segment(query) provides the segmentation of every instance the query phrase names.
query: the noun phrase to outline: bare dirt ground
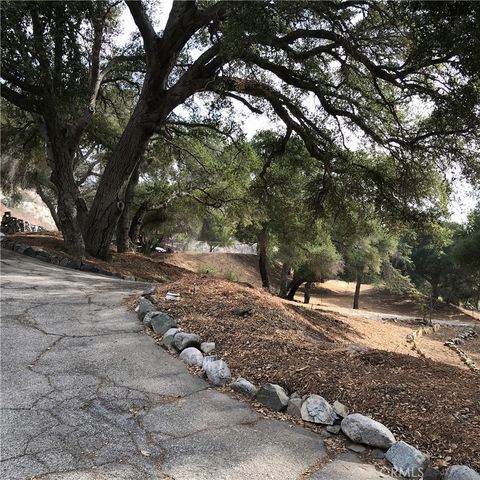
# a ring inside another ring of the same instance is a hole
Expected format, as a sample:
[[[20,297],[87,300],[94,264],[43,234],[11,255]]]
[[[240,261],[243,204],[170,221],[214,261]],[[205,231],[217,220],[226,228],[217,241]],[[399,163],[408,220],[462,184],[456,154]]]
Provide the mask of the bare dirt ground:
[[[227,253],[202,253],[176,252],[172,254],[156,254],[154,258],[158,258],[167,263],[199,273],[207,273],[213,276],[251,284],[256,287],[261,287],[261,282],[258,273],[258,259],[256,255]],[[278,282],[279,278],[279,269],[274,267],[272,270],[272,280],[274,284]]]
[[[452,463],[465,463],[480,469],[480,377],[465,366],[454,352],[443,345],[444,341],[464,331],[464,327],[442,326],[437,333],[420,338],[419,344],[427,358],[421,358],[406,341],[406,337],[418,327],[416,306],[408,299],[392,296],[372,286],[363,286],[361,305],[365,310],[352,315],[349,307],[354,287],[344,282],[325,282],[312,296],[312,304],[306,306],[298,302],[287,302],[256,288],[256,256],[223,254],[191,254],[179,253],[151,258],[136,254],[113,255],[111,263],[88,259],[103,267],[160,283],[157,296],[159,309],[171,311],[183,329],[199,333],[204,339],[216,342],[218,354],[227,359],[234,376],[241,375],[257,383],[268,381],[279,383],[290,392],[319,393],[330,401],[339,400],[353,411],[359,411],[388,425],[398,437],[416,445],[431,455],[435,465],[442,467]],[[24,243],[41,246],[50,251],[64,251],[60,236],[28,234],[16,236]],[[251,285],[236,283],[207,274],[196,274],[189,269],[207,271],[207,265],[215,266],[215,275],[238,271],[237,279]],[[467,342],[461,347],[480,365],[480,342],[478,338]],[[182,301],[176,303],[163,301],[166,291],[180,292]],[[252,316],[244,318],[232,314],[233,308],[253,308]],[[386,313],[412,316],[411,320],[381,320]],[[439,314],[455,323],[458,312],[443,310]],[[373,316],[368,315],[369,309],[379,312]]]
[[[388,315],[409,316],[419,318],[423,317],[422,309],[417,305],[413,299],[400,295],[393,294],[380,286],[370,285],[366,284],[361,286],[360,305],[360,310],[379,313],[383,313]],[[312,291],[311,298],[311,304],[320,306],[327,309],[334,309],[339,312],[345,313],[352,310],[354,292],[355,288],[355,284],[337,280],[329,280],[323,283],[318,283]],[[471,321],[473,318],[465,314],[459,310],[454,306],[438,302],[432,318],[453,321]],[[295,300],[303,301],[303,293],[300,291]]]

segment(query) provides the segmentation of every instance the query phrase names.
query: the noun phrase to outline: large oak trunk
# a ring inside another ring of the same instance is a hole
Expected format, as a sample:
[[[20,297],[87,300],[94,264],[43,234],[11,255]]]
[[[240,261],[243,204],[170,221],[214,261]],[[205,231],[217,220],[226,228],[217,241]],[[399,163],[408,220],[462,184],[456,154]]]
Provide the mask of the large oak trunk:
[[[47,126],[48,136],[48,161],[52,170],[51,179],[58,192],[57,221],[64,238],[65,245],[69,253],[80,259],[84,258],[85,254],[85,246],[82,234],[82,227],[85,223],[87,212],[87,207],[81,195],[75,180],[73,170],[73,149],[65,137],[53,122]]]
[[[162,90],[163,79],[158,77],[159,73],[153,72],[148,74],[145,80],[142,93],[133,113],[115,148],[102,176],[84,229],[85,246],[88,252],[97,258],[105,259],[109,257],[111,244],[118,220],[124,209],[126,191],[132,175],[138,167],[141,161],[149,140],[156,130],[165,120],[170,113],[178,104],[184,102],[184,97],[166,95]]]
[[[141,116],[133,114],[120,140],[115,148],[102,176],[85,226],[84,235],[87,251],[96,257],[105,259],[109,257],[111,243],[117,224],[118,220],[124,209],[125,193],[132,174],[137,167],[151,134],[141,123]]]

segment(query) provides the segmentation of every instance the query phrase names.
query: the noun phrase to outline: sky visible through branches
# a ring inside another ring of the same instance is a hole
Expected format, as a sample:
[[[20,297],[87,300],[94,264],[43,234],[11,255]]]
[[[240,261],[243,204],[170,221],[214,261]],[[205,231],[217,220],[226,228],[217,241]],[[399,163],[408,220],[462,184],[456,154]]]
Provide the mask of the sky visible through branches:
[[[458,169],[446,173],[447,179],[451,182],[452,190],[449,204],[450,220],[454,222],[465,223],[468,215],[474,208],[478,201],[480,201],[480,190],[471,184],[463,177]],[[242,124],[242,128],[246,135],[250,139],[260,130],[281,128],[281,121],[275,122],[265,114],[257,114],[252,112],[246,107],[239,104],[236,110],[238,117],[238,122]],[[118,46],[123,45],[137,29],[129,10],[125,8],[120,19],[121,25],[121,34],[118,38]],[[158,7],[153,16],[157,31],[163,30],[168,19],[172,4],[172,0],[158,0]],[[355,139],[350,139],[349,146],[350,144],[354,147]],[[179,107],[178,109],[179,113],[183,107]],[[311,108],[309,105],[305,108]]]

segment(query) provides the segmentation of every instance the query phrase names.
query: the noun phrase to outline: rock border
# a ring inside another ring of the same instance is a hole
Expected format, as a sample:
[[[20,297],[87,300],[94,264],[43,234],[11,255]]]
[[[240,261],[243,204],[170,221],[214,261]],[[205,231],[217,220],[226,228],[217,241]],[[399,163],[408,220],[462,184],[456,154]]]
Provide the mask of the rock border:
[[[357,413],[350,414],[346,406],[336,400],[332,405],[318,394],[308,394],[301,397],[296,391],[290,395],[279,385],[266,382],[259,388],[244,378],[240,377],[233,381],[227,363],[213,354],[215,350],[215,342],[206,342],[194,333],[183,332],[176,328],[171,328],[163,336],[157,335],[152,331],[150,335],[154,336],[156,342],[172,354],[176,355],[196,372],[203,372],[213,387],[227,387],[251,400],[258,402],[263,406],[274,412],[283,411],[310,424],[316,424],[327,428],[319,434],[326,436],[342,434],[351,442],[346,445],[348,449],[362,453],[369,448],[374,459],[384,459],[388,461],[394,474],[404,478],[424,479],[428,471],[428,478],[442,479],[447,480],[448,471],[444,474],[429,466],[430,457],[402,440],[397,441],[391,431],[384,425],[367,416]],[[151,301],[154,291],[151,287],[142,293],[136,309],[139,319],[143,321],[143,312],[147,301],[147,307],[153,314],[163,315],[171,313],[158,311]],[[422,335],[432,333],[438,330],[438,326],[419,328],[411,338],[412,343]],[[466,468],[477,475],[479,474],[468,467],[460,465],[451,465],[450,467]],[[181,336],[182,341],[174,341],[177,335]],[[184,338],[192,338],[191,342],[184,342]],[[209,344],[208,350],[201,347]],[[149,331],[152,327],[144,323]]]
[[[100,274],[128,281],[136,281],[145,282],[145,280],[132,276],[122,274],[118,272],[101,269],[92,263],[78,260],[50,253],[40,247],[32,246],[18,242],[15,242],[11,239],[5,236],[0,239],[1,248],[4,248],[39,260],[47,263],[71,269],[92,273]]]
[[[480,368],[476,364],[458,345],[462,344],[472,338],[476,338],[478,335],[477,331],[474,328],[468,329],[461,334],[448,340],[443,344],[452,350],[457,353],[463,363],[469,368],[476,373],[480,373]]]
[[[430,326],[423,326],[417,329],[411,334],[407,335],[406,339],[407,343],[411,344],[412,350],[416,352],[421,358],[426,358],[425,353],[421,349],[418,343],[419,339],[425,335],[432,334],[440,330],[440,324],[433,324]]]

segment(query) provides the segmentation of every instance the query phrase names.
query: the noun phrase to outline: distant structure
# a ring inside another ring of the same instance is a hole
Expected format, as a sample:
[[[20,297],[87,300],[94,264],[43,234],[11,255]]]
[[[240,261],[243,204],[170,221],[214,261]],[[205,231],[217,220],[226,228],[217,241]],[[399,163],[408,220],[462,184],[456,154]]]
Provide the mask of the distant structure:
[[[206,253],[210,252],[210,247],[206,242],[198,241],[191,241],[183,242],[170,239],[166,239],[162,241],[162,246],[166,248],[170,248],[174,251],[192,252],[199,253]],[[256,244],[249,244],[236,242],[229,247],[215,247],[214,252],[217,253],[226,253],[249,254],[256,254]]]
[[[43,227],[31,224],[28,221],[16,218],[11,216],[11,211],[6,211],[3,216],[0,229],[1,233],[8,234],[12,234],[20,232],[33,232],[46,231]]]

